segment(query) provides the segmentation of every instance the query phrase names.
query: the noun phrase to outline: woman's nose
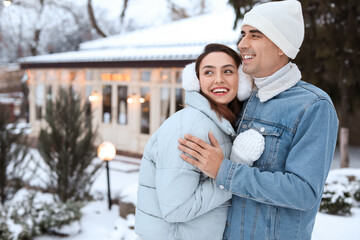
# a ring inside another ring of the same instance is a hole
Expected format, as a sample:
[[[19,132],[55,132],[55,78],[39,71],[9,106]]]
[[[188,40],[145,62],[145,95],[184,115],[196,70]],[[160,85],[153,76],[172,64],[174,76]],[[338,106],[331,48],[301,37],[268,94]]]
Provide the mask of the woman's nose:
[[[221,83],[225,81],[224,78],[223,74],[220,72],[216,74],[215,83]]]

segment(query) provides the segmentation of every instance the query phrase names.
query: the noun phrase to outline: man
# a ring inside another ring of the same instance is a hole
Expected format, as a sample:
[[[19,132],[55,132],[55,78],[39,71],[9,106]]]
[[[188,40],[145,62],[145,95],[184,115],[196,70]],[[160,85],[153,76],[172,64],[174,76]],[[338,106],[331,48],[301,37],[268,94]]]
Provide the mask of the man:
[[[185,135],[185,139],[179,139],[179,149],[184,152],[181,156],[184,160],[197,167],[206,174],[215,179],[218,187],[233,194],[232,205],[229,211],[227,225],[223,239],[262,239],[302,240],[311,239],[315,219],[321,200],[324,184],[329,171],[336,143],[338,124],[336,112],[329,96],[319,88],[300,80],[301,74],[297,66],[289,61],[296,57],[304,37],[304,25],[301,4],[295,0],[264,3],[255,7],[245,15],[242,24],[242,39],[238,46],[243,59],[243,71],[253,76],[256,89],[244,105],[238,121],[238,134],[252,128],[265,136],[265,150],[252,167],[236,163],[224,158],[220,147],[213,135],[209,132],[210,145],[191,135]]]

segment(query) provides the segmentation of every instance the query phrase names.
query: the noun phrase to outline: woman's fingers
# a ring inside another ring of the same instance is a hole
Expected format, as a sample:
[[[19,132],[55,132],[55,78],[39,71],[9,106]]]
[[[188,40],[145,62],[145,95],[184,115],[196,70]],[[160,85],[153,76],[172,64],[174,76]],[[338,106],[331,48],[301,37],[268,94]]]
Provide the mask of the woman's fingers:
[[[200,162],[195,160],[195,159],[192,158],[183,153],[179,156],[183,159],[183,160],[196,167],[199,168],[200,164]]]
[[[186,153],[195,158],[198,160],[202,159],[201,153],[200,153],[197,151],[191,148],[189,148],[186,144],[184,147],[184,144],[180,144],[178,147],[182,152]],[[179,141],[180,143],[180,140]]]
[[[191,164],[199,169],[208,176],[212,178],[216,178],[219,168],[224,157],[222,150],[217,140],[212,133],[209,133],[209,138],[212,145],[208,144],[202,140],[189,134],[185,134],[185,139],[179,138],[178,142],[180,143],[178,147],[183,153],[180,156],[182,159]]]
[[[220,147],[220,146],[217,140],[214,136],[212,132],[209,132],[208,137],[209,135],[209,139],[213,147]]]
[[[199,138],[189,134],[185,134],[184,136],[186,140],[190,141],[194,143],[200,147],[204,149],[207,149],[212,146],[210,145],[204,141]]]
[[[178,141],[180,144],[188,148],[192,149],[201,155],[202,155],[202,153],[204,149],[204,148],[197,143],[192,141],[188,139],[179,138]],[[192,156],[196,158],[197,158],[197,157],[189,153]]]

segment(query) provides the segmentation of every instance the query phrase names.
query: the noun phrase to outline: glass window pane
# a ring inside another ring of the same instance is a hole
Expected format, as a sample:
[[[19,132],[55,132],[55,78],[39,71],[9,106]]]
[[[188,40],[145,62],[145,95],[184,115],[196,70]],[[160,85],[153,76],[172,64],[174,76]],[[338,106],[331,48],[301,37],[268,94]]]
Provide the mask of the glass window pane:
[[[180,110],[184,108],[184,90],[181,88],[176,88],[175,91],[176,96],[176,100],[175,111],[176,111]]]
[[[42,106],[40,106],[36,105],[36,120],[41,120],[42,116]]]
[[[149,87],[141,87],[141,97],[145,99],[146,100],[142,103],[141,104],[141,133],[145,134],[149,134],[150,132],[150,91]]]
[[[86,92],[85,94],[86,98],[85,102],[86,106],[86,116],[87,120],[91,120],[91,111],[92,111],[91,107],[91,103],[89,99],[89,97],[92,93],[92,86],[87,85],[86,88]]]
[[[35,97],[36,101],[36,119],[39,120],[42,118],[42,108],[44,104],[44,84],[41,83],[37,85],[35,94],[37,95]]]
[[[161,88],[160,103],[160,123],[162,123],[169,117],[170,113],[170,88],[166,87],[168,88]]]
[[[89,81],[93,80],[93,71],[91,70],[87,70],[86,73],[86,81]]]
[[[52,101],[52,87],[50,84],[48,87],[47,85],[46,96],[46,102],[47,104]]]
[[[180,71],[177,71],[176,74],[176,83],[182,83],[182,76]]]
[[[92,86],[91,85],[87,85],[85,91],[86,96],[87,100],[92,93]]]
[[[111,94],[111,85],[103,85],[103,115],[102,113],[103,118],[102,119],[104,123],[110,123],[111,121],[111,107],[112,109],[111,102],[112,97]]]
[[[151,72],[149,71],[143,71],[141,74],[141,81],[144,82],[150,82],[151,76]]]
[[[128,121],[128,107],[127,103],[128,87],[126,86],[118,86],[118,124],[122,125],[126,125]]]

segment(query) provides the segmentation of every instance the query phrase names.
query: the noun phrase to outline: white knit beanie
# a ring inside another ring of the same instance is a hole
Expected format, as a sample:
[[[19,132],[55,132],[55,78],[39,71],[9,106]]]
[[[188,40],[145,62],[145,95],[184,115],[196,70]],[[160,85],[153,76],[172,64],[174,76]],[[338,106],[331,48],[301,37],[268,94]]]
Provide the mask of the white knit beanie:
[[[194,62],[187,65],[186,65],[182,72],[182,85],[184,90],[189,91],[195,91],[199,92],[200,90],[200,82],[196,75],[195,66],[195,62]],[[241,65],[238,70],[239,78],[239,82],[238,86],[237,97],[239,101],[243,101],[250,97],[253,87],[253,78],[248,74],[244,73],[242,69],[242,65]]]
[[[282,1],[270,2],[258,5],[245,14],[241,26],[248,25],[253,27],[259,30],[284,52],[287,56],[294,60],[304,39],[304,21],[300,2],[296,0],[286,0]]]

